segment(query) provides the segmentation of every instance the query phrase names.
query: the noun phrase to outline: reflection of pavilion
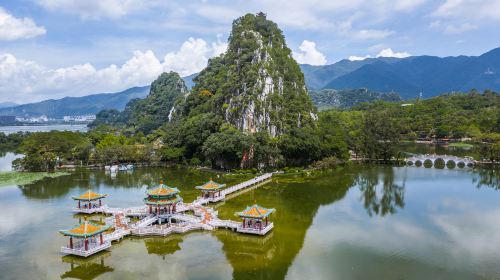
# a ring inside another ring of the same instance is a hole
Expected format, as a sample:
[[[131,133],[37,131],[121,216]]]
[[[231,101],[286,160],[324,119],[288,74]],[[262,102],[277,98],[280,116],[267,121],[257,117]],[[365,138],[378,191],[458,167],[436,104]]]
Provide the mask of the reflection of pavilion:
[[[105,273],[114,271],[113,268],[104,264],[104,259],[112,255],[108,252],[104,252],[85,259],[68,255],[62,257],[62,262],[70,264],[70,270],[64,273],[60,276],[62,280],[68,278],[76,279],[89,280],[94,279],[100,276]]]
[[[161,256],[164,260],[166,255],[174,254],[177,251],[181,249],[180,244],[183,240],[183,236],[171,236],[166,238],[164,237],[159,237],[145,238],[144,243],[146,247],[149,254],[153,254]]]

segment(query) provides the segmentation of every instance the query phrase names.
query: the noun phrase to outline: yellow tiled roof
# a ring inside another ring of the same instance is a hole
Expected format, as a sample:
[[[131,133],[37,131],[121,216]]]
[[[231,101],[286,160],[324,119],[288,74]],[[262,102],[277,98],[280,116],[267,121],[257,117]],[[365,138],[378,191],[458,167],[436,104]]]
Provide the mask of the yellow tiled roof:
[[[94,200],[106,197],[107,196],[106,194],[102,194],[96,193],[90,190],[88,190],[88,191],[81,195],[76,197],[73,197],[73,199],[80,200]]]
[[[60,232],[65,235],[76,236],[86,237],[94,235],[102,232],[108,229],[110,227],[106,226],[103,226],[95,224],[91,222],[85,221],[85,222],[74,228],[69,230],[61,230]]]
[[[249,206],[244,210],[236,213],[239,216],[253,218],[262,218],[267,216],[276,210],[272,208],[268,209],[263,207],[256,204],[255,205]]]
[[[224,184],[219,184],[211,180],[206,183],[200,186],[195,187],[198,189],[205,190],[216,190],[224,187],[226,185]]]
[[[150,196],[166,196],[173,195],[179,192],[180,191],[176,188],[169,187],[163,184],[161,184],[161,185],[153,189],[147,191],[147,194]]]

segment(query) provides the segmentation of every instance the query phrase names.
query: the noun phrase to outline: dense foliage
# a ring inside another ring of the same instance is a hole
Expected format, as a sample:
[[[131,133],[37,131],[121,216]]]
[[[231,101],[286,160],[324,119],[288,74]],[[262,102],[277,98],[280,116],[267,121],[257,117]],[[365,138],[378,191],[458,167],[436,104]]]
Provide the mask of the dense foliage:
[[[151,84],[149,95],[144,99],[134,99],[128,102],[123,112],[115,110],[104,110],[98,113],[95,121],[89,126],[94,127],[104,124],[118,126],[127,126],[133,131],[139,131],[148,134],[159,128],[163,123],[168,122],[171,113],[175,102],[187,93],[187,89],[181,77],[175,72],[163,73]]]

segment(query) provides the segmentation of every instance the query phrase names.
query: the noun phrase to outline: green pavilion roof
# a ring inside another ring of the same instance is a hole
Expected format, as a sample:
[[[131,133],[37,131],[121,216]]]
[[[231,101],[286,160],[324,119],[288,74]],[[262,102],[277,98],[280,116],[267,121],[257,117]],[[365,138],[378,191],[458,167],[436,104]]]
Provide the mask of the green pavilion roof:
[[[180,196],[176,195],[170,197],[158,198],[150,197],[144,198],[144,203],[147,205],[157,206],[160,205],[167,205],[176,203],[182,201],[182,199]]]
[[[266,217],[275,211],[275,209],[273,208],[265,208],[259,205],[255,204],[251,206],[249,206],[244,210],[240,212],[236,212],[235,214],[241,217],[250,218],[264,218]]]
[[[107,194],[100,194],[89,190],[83,194],[79,196],[73,196],[71,197],[75,200],[90,201],[99,199],[104,198],[108,196]]]
[[[108,227],[110,226],[103,225],[99,225],[95,223],[86,221],[75,227],[73,229],[65,230],[60,230],[59,232],[64,235],[66,236],[81,237],[88,237],[96,235],[105,231],[110,228]]]
[[[157,198],[163,198],[173,196],[179,193],[180,192],[177,188],[171,187],[168,186],[162,183],[158,186],[152,189],[150,189],[146,190],[146,194],[150,197]]]
[[[220,184],[215,182],[211,180],[206,183],[200,186],[196,186],[195,188],[201,190],[208,191],[213,190],[217,190],[222,188],[226,186],[225,184]]]

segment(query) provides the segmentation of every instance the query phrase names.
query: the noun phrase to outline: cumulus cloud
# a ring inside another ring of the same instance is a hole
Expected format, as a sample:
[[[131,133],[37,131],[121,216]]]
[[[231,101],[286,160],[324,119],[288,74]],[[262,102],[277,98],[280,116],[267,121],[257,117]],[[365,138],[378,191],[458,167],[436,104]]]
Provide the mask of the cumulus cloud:
[[[411,54],[407,52],[395,52],[390,48],[386,48],[382,50],[374,57],[380,58],[378,57],[386,57],[405,58],[411,56]],[[353,55],[348,58],[351,61],[360,61],[368,58],[372,58],[374,56],[369,55],[361,56],[357,56]]]
[[[37,0],[36,2],[45,9],[53,11],[62,11],[71,14],[75,14],[84,19],[114,18],[118,18],[128,14],[146,9],[152,7],[156,1],[128,0],[87,0],[83,1],[79,0]]]
[[[32,38],[38,36],[42,35],[46,33],[46,29],[41,26],[37,26],[35,22],[30,18],[17,18],[13,16],[1,7],[0,8],[0,40],[10,41],[12,40]]]
[[[299,51],[293,53],[294,58],[296,59],[298,63],[304,64],[317,65],[323,65],[327,63],[327,61],[325,55],[320,52],[316,49],[316,43],[311,41],[305,40],[304,40],[299,47]]]
[[[213,42],[210,47],[204,39],[198,39],[190,38],[183,43],[179,51],[168,53],[164,59],[164,67],[169,70],[178,72],[182,76],[189,75],[199,71],[205,67],[209,58],[212,57],[217,56],[226,51],[228,44],[221,42],[220,37],[217,42]]]
[[[411,56],[411,54],[407,52],[394,52],[391,48],[387,48],[380,51],[376,56],[377,57],[390,57],[401,58],[405,58]]]
[[[113,64],[99,70],[89,63],[54,69],[49,69],[33,61],[22,60],[9,53],[0,54],[0,102],[8,101],[21,103],[30,102],[51,98],[60,98],[66,96],[79,96],[102,92],[112,92],[122,90],[134,86],[149,84],[164,71],[177,71],[182,77],[202,70],[206,65],[208,58],[219,54],[226,49],[225,44],[219,41],[209,44],[201,39],[189,38],[178,51],[166,54],[162,63],[151,50],[145,51],[135,51],[132,57],[120,66]]]
[[[352,55],[354,56],[349,56],[348,60],[353,61],[361,61],[365,59],[373,57],[371,55],[361,56],[356,56]]]
[[[349,33],[351,37],[355,39],[366,40],[376,40],[383,39],[395,33],[393,32],[395,31],[387,30],[366,29],[361,30],[352,32]]]

